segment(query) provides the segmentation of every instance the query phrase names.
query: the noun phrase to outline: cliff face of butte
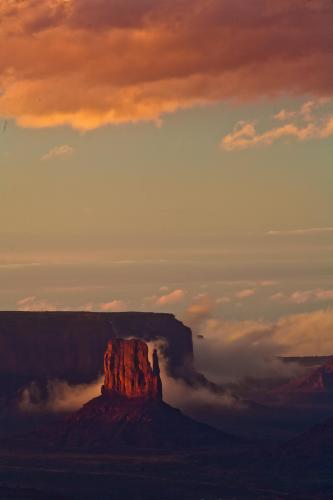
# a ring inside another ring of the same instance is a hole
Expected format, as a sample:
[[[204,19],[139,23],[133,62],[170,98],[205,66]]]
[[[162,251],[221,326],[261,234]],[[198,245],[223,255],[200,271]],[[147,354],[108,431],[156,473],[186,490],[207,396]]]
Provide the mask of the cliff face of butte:
[[[105,377],[102,389],[102,394],[110,396],[115,395],[120,395],[129,398],[142,398],[148,400],[162,401],[162,386],[157,351],[153,351],[153,367],[148,360],[148,345],[142,341],[136,340],[125,340],[115,339],[108,342],[107,349],[104,355],[104,373]]]
[[[34,436],[38,443],[61,449],[111,450],[116,447],[137,447],[144,448],[196,446],[216,445],[219,441],[233,446],[235,438],[185,416],[181,412],[162,401],[162,384],[159,371],[157,351],[153,352],[152,366],[148,358],[148,346],[143,341],[137,340],[112,339],[108,343],[104,358],[104,383],[101,396],[95,398],[88,402],[79,410],[60,423],[42,431],[38,431]]]

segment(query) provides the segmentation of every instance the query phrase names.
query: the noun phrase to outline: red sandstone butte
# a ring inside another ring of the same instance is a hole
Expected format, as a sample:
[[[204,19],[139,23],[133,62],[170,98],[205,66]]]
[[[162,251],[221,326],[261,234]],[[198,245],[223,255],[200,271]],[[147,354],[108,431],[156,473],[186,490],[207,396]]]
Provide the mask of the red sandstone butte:
[[[103,395],[120,395],[129,398],[137,398],[160,401],[162,400],[162,386],[157,352],[154,349],[153,356],[153,362],[151,367],[148,357],[148,347],[145,342],[135,339],[128,340],[118,339],[113,339],[108,342],[106,351],[104,355],[104,373],[105,377],[102,392]]]
[[[162,447],[171,448],[215,445],[222,440],[226,444],[233,445],[235,438],[196,421],[184,415],[177,409],[162,401],[162,388],[156,349],[154,352],[151,366],[148,357],[148,345],[140,340],[130,340],[116,339],[109,341],[104,356],[105,379],[101,395],[85,403],[82,408],[63,420],[47,428],[36,431],[29,442],[29,446],[41,445],[53,449],[79,449],[108,451],[112,449],[133,447],[158,449]]]

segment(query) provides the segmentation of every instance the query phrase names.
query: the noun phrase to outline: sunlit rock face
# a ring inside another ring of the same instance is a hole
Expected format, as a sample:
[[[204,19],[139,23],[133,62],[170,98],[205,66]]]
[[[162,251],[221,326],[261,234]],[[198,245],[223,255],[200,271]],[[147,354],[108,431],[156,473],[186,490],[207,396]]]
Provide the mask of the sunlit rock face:
[[[103,395],[120,395],[129,398],[139,398],[151,400],[162,400],[162,386],[157,353],[154,349],[153,356],[153,362],[151,367],[148,357],[148,347],[145,342],[138,340],[133,340],[113,339],[108,342],[106,351],[104,355],[104,373],[105,377],[102,392]]]

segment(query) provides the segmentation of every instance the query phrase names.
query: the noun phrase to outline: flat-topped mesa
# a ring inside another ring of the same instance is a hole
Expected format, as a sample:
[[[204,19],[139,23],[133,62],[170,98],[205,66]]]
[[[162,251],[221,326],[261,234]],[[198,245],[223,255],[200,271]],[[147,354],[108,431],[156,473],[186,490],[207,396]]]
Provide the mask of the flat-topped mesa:
[[[102,395],[120,395],[129,398],[137,398],[162,401],[162,386],[157,351],[153,351],[153,366],[151,366],[148,357],[148,347],[146,343],[140,340],[133,339],[129,340],[119,339],[113,339],[108,342],[107,349],[104,355],[104,383],[102,390]]]

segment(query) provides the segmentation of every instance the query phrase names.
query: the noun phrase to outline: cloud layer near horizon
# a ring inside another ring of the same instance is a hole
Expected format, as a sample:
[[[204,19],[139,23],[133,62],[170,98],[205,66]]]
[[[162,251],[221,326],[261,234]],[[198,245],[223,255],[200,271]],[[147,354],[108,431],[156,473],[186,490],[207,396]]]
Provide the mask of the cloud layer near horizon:
[[[222,0],[153,0],[45,0],[2,0],[0,8],[1,27],[0,42],[4,49],[0,63],[0,115],[15,119],[21,126],[40,127],[68,124],[75,128],[85,130],[111,123],[134,122],[142,120],[159,121],[162,115],[180,109],[229,99],[252,100],[263,96],[272,97],[282,94],[333,96],[333,77],[331,69],[333,61],[333,6],[331,0],[282,0],[274,1],[254,0],[250,2]]]

